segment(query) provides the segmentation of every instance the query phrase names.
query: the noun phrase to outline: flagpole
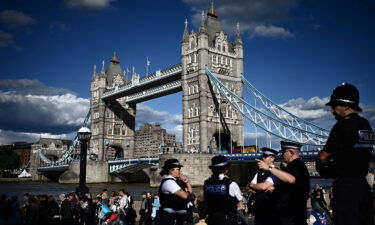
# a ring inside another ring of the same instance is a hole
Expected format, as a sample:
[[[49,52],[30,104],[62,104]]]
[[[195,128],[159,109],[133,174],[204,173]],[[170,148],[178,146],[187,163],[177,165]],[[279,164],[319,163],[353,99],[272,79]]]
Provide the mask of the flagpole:
[[[148,74],[149,60],[147,55],[146,64],[146,77]]]

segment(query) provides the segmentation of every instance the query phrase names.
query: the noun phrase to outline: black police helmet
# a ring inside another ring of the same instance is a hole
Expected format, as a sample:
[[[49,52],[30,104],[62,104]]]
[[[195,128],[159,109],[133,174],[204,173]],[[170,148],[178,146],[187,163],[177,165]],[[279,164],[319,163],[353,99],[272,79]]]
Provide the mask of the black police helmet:
[[[333,106],[331,107],[340,106],[348,106],[353,109],[359,112],[363,111],[362,110],[359,106],[359,93],[358,89],[354,86],[348,83],[343,83],[343,84],[339,86],[334,89],[329,102],[325,105]]]
[[[163,176],[164,175],[169,173],[167,172],[171,169],[175,168],[179,168],[183,167],[182,163],[181,165],[178,159],[172,158],[170,159],[169,159],[165,161],[161,171],[160,174],[161,175]]]
[[[216,155],[218,156],[214,156],[211,160],[211,165],[208,167],[211,169],[220,168],[224,168],[228,166],[229,166],[229,162],[225,156],[221,155]]]

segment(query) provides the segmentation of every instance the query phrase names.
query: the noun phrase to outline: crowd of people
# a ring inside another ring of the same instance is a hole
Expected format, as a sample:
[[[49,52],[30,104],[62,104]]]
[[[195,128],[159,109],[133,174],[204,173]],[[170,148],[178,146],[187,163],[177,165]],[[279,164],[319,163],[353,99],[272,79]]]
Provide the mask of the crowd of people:
[[[117,192],[104,189],[101,193],[93,197],[89,193],[79,198],[75,192],[60,195],[57,201],[53,196],[41,195],[34,196],[28,193],[23,194],[23,206],[16,196],[9,198],[4,194],[1,195],[0,210],[0,224],[13,225],[18,225],[22,224],[29,225],[95,225],[101,224],[123,225],[134,225],[137,216],[140,216],[139,225],[159,225],[158,220],[158,212],[160,205],[159,199],[157,194],[153,195],[149,192],[143,192],[142,197],[141,206],[138,214],[135,210],[133,197],[127,192],[122,189]]]

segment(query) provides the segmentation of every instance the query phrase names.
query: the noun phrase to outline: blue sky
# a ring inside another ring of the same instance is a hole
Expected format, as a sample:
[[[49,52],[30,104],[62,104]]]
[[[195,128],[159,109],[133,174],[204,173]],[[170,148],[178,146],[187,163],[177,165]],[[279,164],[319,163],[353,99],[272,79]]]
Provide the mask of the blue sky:
[[[127,0],[58,0],[52,1],[2,0],[0,7],[0,145],[16,141],[35,141],[41,136],[71,138],[80,125],[89,105],[89,88],[94,63],[100,69],[102,59],[107,64],[115,51],[123,69],[133,67],[144,77],[146,70],[146,56],[151,60],[150,72],[180,63],[181,41],[185,18],[189,23],[189,30],[198,30],[201,10],[208,11],[212,1],[194,0],[131,1]],[[236,23],[240,22],[242,39],[244,43],[244,74],[258,89],[275,102],[301,117],[328,128],[335,122],[324,104],[333,88],[343,82],[352,83],[359,88],[364,115],[375,125],[375,67],[373,54],[375,50],[375,2],[370,0],[356,1],[288,0],[216,0],[214,6],[225,30],[232,41]],[[142,103],[138,106],[137,125],[147,122],[159,122],[171,132],[181,139],[181,93]],[[253,139],[252,130],[248,128],[246,138],[249,144]]]

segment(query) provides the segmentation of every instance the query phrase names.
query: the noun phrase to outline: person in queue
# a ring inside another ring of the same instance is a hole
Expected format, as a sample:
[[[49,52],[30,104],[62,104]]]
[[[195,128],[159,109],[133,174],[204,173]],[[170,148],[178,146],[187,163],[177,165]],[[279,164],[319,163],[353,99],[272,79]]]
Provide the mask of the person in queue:
[[[269,165],[262,160],[257,159],[258,167],[268,171],[280,181],[277,183],[273,192],[273,200],[276,208],[278,220],[280,225],[307,225],[307,201],[309,197],[310,183],[310,177],[307,168],[300,158],[300,150],[303,145],[291,142],[281,141],[282,162],[280,165],[280,169],[276,168],[275,165]]]
[[[252,180],[248,185],[248,188],[252,194],[253,193],[252,199],[254,202],[253,208],[255,217],[254,218],[254,225],[272,225],[277,224],[276,218],[276,210],[272,200],[272,192],[274,188],[275,180],[276,179],[269,170],[259,169]],[[261,160],[270,166],[274,164],[278,151],[268,148],[262,148],[262,158]]]
[[[165,161],[164,165],[160,174],[163,177],[159,188],[160,208],[160,224],[167,225],[182,225],[184,221],[187,211],[187,206],[189,197],[193,193],[192,188],[189,181],[187,177],[181,175],[181,167],[183,167],[177,159],[172,158]]]
[[[337,121],[333,127],[324,148],[319,152],[316,163],[317,171],[324,177],[331,177],[335,178],[333,184],[333,220],[336,225],[348,224],[353,225],[374,225],[374,219],[373,215],[374,209],[374,200],[365,177],[368,173],[371,154],[375,140],[375,135],[368,121],[357,114],[363,110],[359,107],[359,90],[354,86],[348,83],[344,83],[334,89],[329,101],[326,105],[331,106],[331,111]],[[350,197],[347,196],[350,192]]]
[[[212,171],[212,176],[204,182],[204,197],[207,206],[208,216],[206,219],[206,223],[209,225],[223,225],[246,224],[241,218],[237,211],[238,208],[243,208],[243,197],[237,183],[231,180],[228,176],[228,171],[229,163],[226,157],[222,155],[217,155],[219,156],[214,156],[211,160],[211,164],[209,167]]]

